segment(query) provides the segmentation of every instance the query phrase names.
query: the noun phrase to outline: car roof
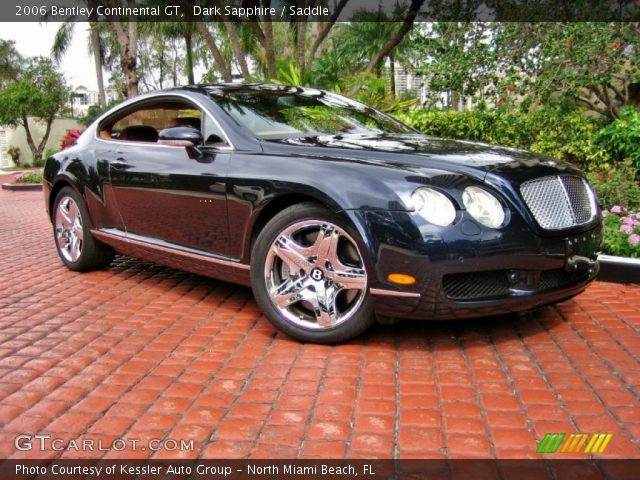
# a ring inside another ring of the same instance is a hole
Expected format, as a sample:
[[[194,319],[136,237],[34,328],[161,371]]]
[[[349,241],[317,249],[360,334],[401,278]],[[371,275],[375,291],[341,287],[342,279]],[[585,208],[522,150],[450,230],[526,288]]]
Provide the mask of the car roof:
[[[293,90],[298,92],[311,91],[321,91],[320,89],[296,86],[280,84],[266,83],[258,83],[244,82],[242,83],[214,83],[193,85],[174,87],[157,91],[154,93],[169,93],[178,91],[189,92],[195,92],[205,94],[213,93],[236,92],[264,91],[265,92],[281,92],[286,91],[290,92]]]

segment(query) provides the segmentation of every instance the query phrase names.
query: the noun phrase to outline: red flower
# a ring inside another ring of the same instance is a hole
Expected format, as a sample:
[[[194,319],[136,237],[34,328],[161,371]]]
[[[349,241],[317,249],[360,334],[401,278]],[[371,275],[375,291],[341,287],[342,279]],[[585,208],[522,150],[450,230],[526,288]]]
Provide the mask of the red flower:
[[[509,92],[513,92],[515,89],[515,88],[513,84],[509,84],[507,88]]]
[[[81,135],[82,131],[78,129],[74,129],[72,130],[68,130],[61,140],[60,149],[63,150],[72,146],[76,144],[78,137]]]
[[[501,107],[506,103],[505,99],[503,98],[501,98],[498,102],[498,106]]]

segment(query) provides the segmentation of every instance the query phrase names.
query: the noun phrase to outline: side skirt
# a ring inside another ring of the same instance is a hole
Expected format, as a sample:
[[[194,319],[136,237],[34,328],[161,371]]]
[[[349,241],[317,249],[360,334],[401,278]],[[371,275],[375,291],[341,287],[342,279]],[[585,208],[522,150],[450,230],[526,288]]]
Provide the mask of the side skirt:
[[[92,229],[91,233],[95,238],[112,247],[120,254],[145,260],[193,273],[247,286],[250,286],[250,266],[239,262],[215,256],[208,253],[158,240],[132,234],[126,234],[122,231],[117,229]]]

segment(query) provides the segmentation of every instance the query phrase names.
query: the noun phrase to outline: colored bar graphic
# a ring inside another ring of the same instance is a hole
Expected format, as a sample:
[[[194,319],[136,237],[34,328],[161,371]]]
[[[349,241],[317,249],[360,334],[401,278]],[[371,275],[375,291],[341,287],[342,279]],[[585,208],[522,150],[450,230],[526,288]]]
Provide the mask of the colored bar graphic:
[[[603,453],[611,440],[614,434],[608,433],[582,434],[548,433],[542,438],[535,453],[541,454],[548,453],[552,454],[557,452],[562,453],[583,453],[588,454]]]
[[[607,434],[605,439],[602,444],[598,452],[599,453],[603,453],[606,447],[610,441],[613,435],[613,434],[608,433],[610,434]]]
[[[599,434],[593,434],[590,439],[585,449],[585,453],[590,453],[591,448],[593,447],[599,436]]]
[[[536,451],[536,453],[546,453],[546,448],[549,441],[552,435],[552,434],[547,433],[540,442]]]
[[[580,451],[583,445],[586,441],[589,435],[583,434],[582,433],[581,438],[575,449],[575,450],[572,451],[572,453],[576,453]]]
[[[566,434],[562,433],[553,433],[551,434],[546,434],[543,438],[538,447],[535,453],[555,453],[559,447]]]
[[[549,454],[550,453],[556,453],[563,439],[565,438],[566,434],[562,433],[561,434],[557,434],[558,436],[555,442],[550,448]]]

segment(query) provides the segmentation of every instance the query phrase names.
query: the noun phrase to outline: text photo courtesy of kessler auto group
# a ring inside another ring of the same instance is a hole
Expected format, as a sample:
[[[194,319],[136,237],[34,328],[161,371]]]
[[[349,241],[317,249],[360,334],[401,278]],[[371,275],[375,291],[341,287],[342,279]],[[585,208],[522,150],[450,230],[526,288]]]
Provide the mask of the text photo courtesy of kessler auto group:
[[[640,471],[640,187],[640,6],[639,2],[537,1],[323,0],[202,0],[176,1],[62,0],[55,3],[17,0],[0,8],[0,479],[282,479],[637,479]]]

